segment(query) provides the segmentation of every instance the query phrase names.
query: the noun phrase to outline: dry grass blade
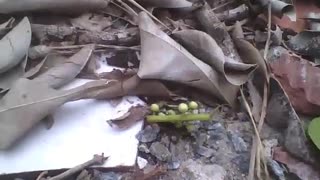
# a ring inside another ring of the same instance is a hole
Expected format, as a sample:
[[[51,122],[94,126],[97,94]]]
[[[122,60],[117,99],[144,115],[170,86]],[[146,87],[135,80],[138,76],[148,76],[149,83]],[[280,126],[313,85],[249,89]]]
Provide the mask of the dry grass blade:
[[[269,2],[268,7],[268,23],[267,40],[265,45],[264,56],[265,61],[267,58],[267,56],[270,44],[271,34],[271,12],[272,14],[271,10],[272,12],[271,6],[271,2]]]
[[[132,0],[127,0],[130,2],[138,8],[146,13],[153,19],[169,30],[172,31],[172,30],[157,18],[154,16],[148,11],[138,3],[136,1]]]
[[[242,89],[240,89],[242,100],[244,104],[245,108],[246,109],[248,113],[252,124],[254,128],[255,134],[255,139],[257,139],[257,140],[256,147],[257,145],[257,150],[259,150],[259,154],[263,149],[263,147],[259,133],[259,131],[255,123],[255,121],[252,112],[248,103],[245,97]],[[252,169],[250,169],[248,179],[250,180],[254,180],[254,173]],[[254,167],[254,164],[252,167],[252,163],[254,162],[250,162],[250,168]],[[260,168],[260,164],[257,164],[256,167]],[[258,179],[262,179],[261,178],[258,173]],[[266,166],[266,162],[263,160],[264,165]],[[254,158],[251,157],[251,160],[254,161]],[[253,145],[255,145],[254,142]]]

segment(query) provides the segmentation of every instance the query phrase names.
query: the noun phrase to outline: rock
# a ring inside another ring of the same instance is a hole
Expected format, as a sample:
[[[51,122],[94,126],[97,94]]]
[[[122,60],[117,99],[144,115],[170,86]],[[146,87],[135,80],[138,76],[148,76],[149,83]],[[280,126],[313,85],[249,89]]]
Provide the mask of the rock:
[[[163,161],[169,161],[171,158],[171,154],[166,146],[159,142],[154,142],[150,147],[150,153],[155,156],[158,160]]]
[[[244,154],[239,155],[235,157],[230,161],[233,163],[239,168],[240,172],[244,174],[248,174],[249,170],[250,162],[250,155],[246,153]]]
[[[100,175],[100,179],[105,180],[119,180],[123,177],[122,176],[118,174],[113,172],[109,172],[105,173],[102,172]]]
[[[171,138],[170,138],[173,143],[177,143],[178,139],[177,136],[171,136]]]
[[[206,133],[198,133],[195,138],[196,140],[197,145],[200,146],[204,145],[206,143],[208,136]]]
[[[278,180],[283,180],[287,179],[285,177],[285,173],[284,175],[285,170],[281,167],[277,161],[271,159],[269,160],[268,161],[268,166],[272,168],[271,169],[275,175],[276,175]]]
[[[150,153],[150,151],[147,146],[146,144],[141,144],[138,146],[138,150],[141,152],[148,153]]]
[[[203,164],[197,161],[195,161],[191,159],[188,160],[182,163],[178,174],[177,172],[178,177],[175,178],[178,180],[224,180],[227,174],[224,168],[218,165],[214,164]]]
[[[161,143],[165,145],[167,147],[169,147],[170,141],[169,137],[166,135],[162,135],[161,139]]]
[[[290,115],[289,114],[288,107],[289,105],[286,98],[283,94],[279,93],[274,93],[271,97],[268,103],[267,110],[266,118],[266,122],[271,126],[275,128],[284,129],[288,127],[289,120]]]
[[[140,141],[138,142],[147,143],[155,141],[160,131],[160,127],[158,125],[154,124],[152,126],[148,125],[145,129],[140,131],[136,136],[136,138]]]
[[[276,139],[271,139],[269,140],[263,140],[262,142],[264,146],[264,154],[267,156],[265,157],[272,158],[272,150],[274,146],[275,148],[278,144],[278,140]]]
[[[178,161],[170,161],[167,165],[168,170],[177,170],[180,166],[180,162]]]
[[[145,166],[149,163],[148,162],[147,160],[143,158],[138,156],[137,159],[137,164],[140,169],[143,169],[145,167],[147,167]]]
[[[247,145],[241,137],[235,133],[230,132],[229,134],[229,138],[230,138],[234,148],[236,152],[240,153],[245,152],[248,150],[248,146]]]
[[[215,131],[219,133],[221,133],[225,132],[225,129],[222,124],[214,121],[204,121],[202,127],[207,130],[210,130]]]
[[[211,149],[204,146],[198,146],[196,149],[196,153],[207,158],[210,158],[212,155],[213,157],[213,155],[215,151]]]
[[[302,159],[306,162],[313,164],[316,162],[316,158],[313,155],[311,151],[311,146],[307,139],[305,134],[299,121],[299,120],[294,118],[290,121],[289,126],[286,131],[285,139],[285,143],[284,143],[286,150],[296,157]]]

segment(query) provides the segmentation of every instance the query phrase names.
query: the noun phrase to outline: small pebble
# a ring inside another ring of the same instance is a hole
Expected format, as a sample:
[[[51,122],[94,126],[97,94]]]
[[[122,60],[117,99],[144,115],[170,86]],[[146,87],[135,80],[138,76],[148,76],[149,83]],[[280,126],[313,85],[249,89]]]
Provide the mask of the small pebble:
[[[147,160],[143,158],[138,156],[137,159],[137,164],[140,169],[143,169],[148,163],[148,161]]]
[[[158,125],[154,124],[152,126],[148,125],[145,129],[140,131],[136,136],[136,137],[139,141],[140,142],[145,143],[152,142],[156,140],[160,131],[160,127]]]
[[[167,147],[161,143],[159,142],[154,142],[150,147],[150,153],[155,156],[158,160],[163,161],[165,162],[170,160],[171,158],[171,154]]]
[[[181,163],[178,161],[172,161],[168,163],[167,166],[168,170],[177,170],[180,166]]]
[[[215,151],[211,149],[204,146],[198,146],[196,149],[196,153],[207,158],[210,158],[212,155],[213,157],[213,155]]]
[[[148,153],[150,153],[150,151],[147,146],[146,144],[141,144],[138,146],[138,150],[141,152]]]
[[[248,150],[248,146],[247,145],[242,138],[234,133],[228,133],[229,137],[230,137],[231,141],[232,142],[236,152],[240,153],[245,152]]]

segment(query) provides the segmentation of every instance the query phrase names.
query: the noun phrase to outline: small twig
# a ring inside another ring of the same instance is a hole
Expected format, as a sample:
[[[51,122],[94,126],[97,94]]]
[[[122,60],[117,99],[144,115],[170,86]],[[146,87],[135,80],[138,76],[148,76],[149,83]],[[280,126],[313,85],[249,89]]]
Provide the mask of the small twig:
[[[126,12],[131,15],[135,17],[139,16],[138,15],[129,5],[125,3],[121,0],[115,0],[118,2],[123,6],[124,6],[127,11]]]
[[[248,103],[246,99],[242,89],[240,89],[242,99],[245,107],[248,113],[252,124],[254,128],[255,135],[255,139],[257,139],[257,150],[263,150],[263,147],[260,136],[259,131],[255,123],[254,116],[253,118],[252,112]],[[249,171],[249,175],[248,179],[251,180],[255,179],[254,178],[254,174],[253,169],[248,169],[252,171]],[[252,168],[252,163],[254,162],[250,162],[250,168]],[[254,161],[254,157],[253,159],[250,160]],[[259,175],[258,178],[260,179]],[[260,166],[259,164],[258,168]],[[253,179],[250,179],[251,178]]]
[[[36,180],[41,180],[44,176],[48,174],[48,171],[44,171],[40,173]]]
[[[233,3],[234,3],[234,1],[230,1],[228,2],[227,2],[212,9],[211,10],[211,11],[215,11],[219,9],[229,5]]]
[[[108,157],[104,157],[103,153],[102,155],[94,155],[93,159],[90,160],[82,164],[68,170],[56,176],[50,178],[47,180],[62,180],[82,170],[86,168],[87,167],[94,165],[102,165]]]
[[[271,7],[271,3],[269,0],[268,7],[268,25],[267,40],[265,45],[264,54],[264,58],[266,61],[267,57],[270,44],[271,34],[271,12],[272,14],[271,10],[272,11]]]
[[[100,47],[101,48],[106,48],[120,50],[135,50],[139,51],[140,50],[140,46],[135,46],[129,47],[125,46],[109,45],[98,44],[94,45],[98,48]],[[88,45],[89,44],[84,44],[86,45],[72,45],[68,46],[54,47],[47,47],[53,50],[58,50],[75,49],[82,48]]]
[[[202,114],[190,114],[172,115],[167,115],[163,116],[155,115],[150,115],[146,117],[147,121],[151,123],[156,123],[169,122],[173,123],[187,121],[196,121],[194,120],[206,121],[210,120],[212,116],[212,114],[204,113]]]
[[[156,21],[169,30],[172,31],[172,30],[157,18],[154,16],[148,11],[138,3],[134,0],[127,0],[130,2],[141,10],[148,14],[150,17]]]

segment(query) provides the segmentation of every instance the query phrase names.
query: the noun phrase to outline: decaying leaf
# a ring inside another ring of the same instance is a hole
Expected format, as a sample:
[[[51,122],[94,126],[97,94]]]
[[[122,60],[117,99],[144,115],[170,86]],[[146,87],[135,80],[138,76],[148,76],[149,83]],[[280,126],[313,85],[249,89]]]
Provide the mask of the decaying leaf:
[[[91,31],[96,32],[100,32],[104,30],[106,28],[112,25],[112,21],[111,17],[105,17],[102,15],[97,14],[93,13],[85,13],[87,14],[82,14],[82,15],[76,18],[71,19],[71,23],[73,26],[74,27]]]
[[[178,31],[173,34],[178,40],[178,42],[182,45],[190,52],[196,57],[212,67],[224,75],[229,82],[235,85],[241,85],[247,81],[250,74],[255,68],[255,64],[246,64],[239,62],[235,61],[232,59],[225,56],[222,50],[216,42],[211,36],[204,32],[196,30],[184,30],[182,31]]]
[[[91,82],[70,90],[56,90],[49,87],[47,83],[42,83],[32,80],[22,78],[17,80],[13,87],[9,91],[0,101],[0,149],[4,149],[8,148],[18,139],[22,136],[36,124],[58,107],[68,101],[81,99],[83,95],[87,94],[88,92],[97,90],[97,89],[106,87],[106,82],[104,81]]]
[[[161,8],[184,8],[191,7],[192,5],[192,3],[186,0],[138,0],[136,1],[144,5],[149,6]]]
[[[235,105],[235,100],[239,87],[231,84],[222,76],[209,66],[198,59],[191,54],[179,44],[158,28],[156,24],[150,19],[146,13],[143,12],[139,14],[139,24],[141,40],[141,61],[138,76],[143,79],[158,79],[178,82],[183,84],[201,89],[211,94],[232,105]]]
[[[313,115],[319,115],[320,105],[320,97],[319,93],[320,89],[320,79],[318,78],[320,75],[320,69],[314,66],[308,61],[298,57],[292,55],[286,54],[282,54],[279,59],[276,60],[269,63],[273,73],[280,82],[284,89],[288,95],[291,102],[296,111],[306,114]]]
[[[320,58],[320,54],[319,50],[320,44],[320,32],[318,31],[304,31],[302,32],[301,32],[295,36],[289,39],[286,43],[289,48],[293,51],[299,54],[303,55],[312,56],[318,58]]]
[[[21,62],[28,51],[31,41],[31,28],[30,23],[27,17],[26,17],[14,28],[4,37],[0,40],[0,51],[1,49],[0,57],[1,61],[0,62],[0,73],[6,72],[6,71],[15,66]]]
[[[273,159],[286,165],[288,168],[290,172],[295,174],[302,180],[320,180],[320,176],[318,171],[311,166],[303,162],[298,160],[293,157],[281,147],[275,147],[274,150]]]
[[[149,113],[149,110],[147,106],[143,106],[140,105],[133,107],[132,106],[129,110],[129,111],[122,116],[118,118],[110,120],[107,120],[111,122],[111,126],[115,126],[114,125],[118,128],[122,129],[126,129],[129,128],[137,122],[143,120],[145,116]]]
[[[36,24],[32,24],[31,27],[33,35],[42,43],[43,43],[51,39],[57,39],[62,40],[66,37],[71,36],[76,34],[76,30],[74,27],[59,25],[50,25]]]
[[[55,60],[49,60],[47,59],[51,57],[55,58],[55,56],[49,56],[46,60],[45,62],[49,62],[47,63],[43,63],[44,67],[43,67],[39,69],[40,71],[37,76],[34,80],[41,83],[45,83],[49,84],[50,87],[54,88],[58,88],[68,83],[76,77],[84,67],[87,63],[94,49],[94,45],[90,45],[83,47],[80,51],[71,57],[61,62],[61,61],[56,64],[52,64]],[[49,64],[53,65],[48,67]],[[38,67],[36,66],[35,68],[40,68]]]
[[[70,0],[57,1],[49,0],[22,0],[24,1],[18,0],[4,0],[0,1],[0,13],[7,14],[11,13],[15,13],[31,11],[43,11],[58,12],[67,13],[82,12],[94,10],[97,10],[105,8],[108,6],[109,0]]]
[[[316,145],[319,150],[320,150],[320,118],[318,117],[319,118],[314,118],[310,123],[308,127],[308,134],[311,139],[315,145]]]

